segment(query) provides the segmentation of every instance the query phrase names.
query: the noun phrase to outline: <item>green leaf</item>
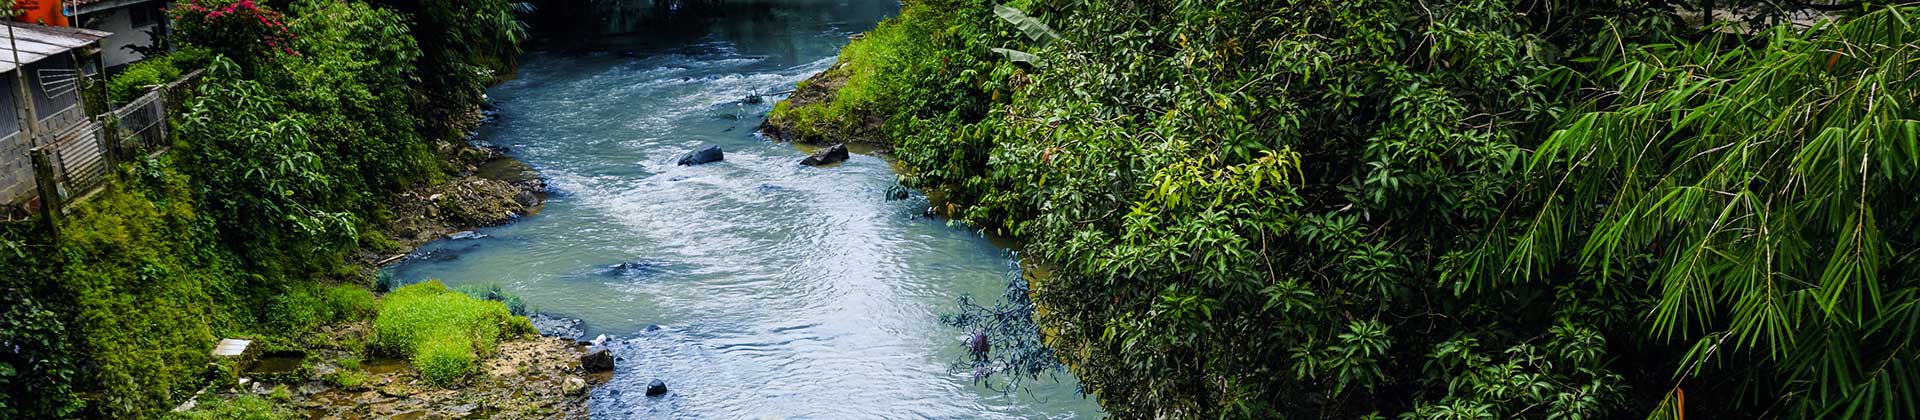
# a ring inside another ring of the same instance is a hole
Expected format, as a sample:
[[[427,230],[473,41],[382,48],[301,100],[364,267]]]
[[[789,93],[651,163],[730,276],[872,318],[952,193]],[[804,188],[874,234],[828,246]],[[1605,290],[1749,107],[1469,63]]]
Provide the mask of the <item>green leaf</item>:
[[[1059,34],[1047,25],[1036,18],[1032,17],[1017,9],[1003,5],[995,5],[994,14],[1003,20],[1013,25],[1039,46],[1044,46],[1060,38]]]
[[[991,48],[992,51],[1001,55],[1011,61],[1017,63],[1022,63],[1038,67],[1044,67],[1044,63],[1041,58],[1033,54],[1021,51],[1003,48]]]

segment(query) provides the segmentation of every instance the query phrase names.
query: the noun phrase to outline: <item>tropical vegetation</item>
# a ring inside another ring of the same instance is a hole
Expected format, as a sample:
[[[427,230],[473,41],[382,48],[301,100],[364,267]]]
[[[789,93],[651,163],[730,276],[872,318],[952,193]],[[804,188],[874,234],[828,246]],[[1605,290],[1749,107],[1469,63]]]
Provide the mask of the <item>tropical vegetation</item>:
[[[1114,416],[1122,418],[1379,418],[1434,419],[1671,417],[1912,418],[1920,415],[1920,244],[1914,234],[1920,190],[1920,45],[1913,6],[1850,1],[1837,6],[1765,1],[1299,1],[919,0],[849,47],[838,66],[807,84],[846,84],[835,92],[783,103],[769,119],[773,130],[805,141],[879,138],[908,170],[902,183],[927,191],[936,209],[983,230],[1022,238],[1028,265],[1045,271],[1026,280],[1026,297],[998,307],[969,306],[948,321],[988,338],[960,368],[1010,384],[1064,366]],[[1020,332],[1041,332],[1051,351],[1035,351]]]
[[[379,232],[391,216],[382,200],[411,187],[443,181],[452,169],[447,163],[466,148],[458,132],[475,118],[449,116],[473,112],[483,98],[477,93],[510,71],[524,33],[517,25],[515,5],[504,2],[425,2],[405,7],[345,0],[256,3],[250,0],[196,0],[176,3],[170,11],[175,51],[135,66],[104,82],[110,103],[119,104],[200,68],[205,71],[172,115],[171,151],[134,158],[113,169],[108,187],[69,207],[60,222],[57,242],[40,223],[0,223],[0,387],[0,418],[147,418],[159,416],[210,384],[231,379],[230,364],[218,363],[208,354],[218,338],[247,338],[266,350],[294,348],[324,340],[323,324],[369,320],[400,303],[376,303],[371,272],[351,258],[363,248],[391,252],[396,245]],[[267,401],[249,398],[214,402],[187,417],[274,418],[287,414]],[[438,51],[456,45],[481,45],[482,50]]]

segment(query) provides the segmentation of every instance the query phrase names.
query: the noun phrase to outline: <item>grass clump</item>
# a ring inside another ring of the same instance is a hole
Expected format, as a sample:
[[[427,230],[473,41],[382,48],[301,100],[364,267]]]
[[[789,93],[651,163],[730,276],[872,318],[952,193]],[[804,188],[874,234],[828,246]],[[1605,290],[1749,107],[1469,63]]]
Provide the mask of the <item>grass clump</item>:
[[[409,358],[427,381],[442,385],[454,384],[473,371],[478,357],[493,351],[501,339],[514,337],[534,332],[528,319],[514,316],[504,303],[478,299],[449,289],[436,280],[395,289],[381,304],[374,324],[374,346],[376,350]]]
[[[311,331],[319,326],[334,322],[355,319],[363,319],[372,314],[376,308],[372,292],[362,287],[354,285],[335,285],[331,286],[310,286],[298,287],[287,293],[275,297],[268,314],[271,323],[285,331],[297,334]]]

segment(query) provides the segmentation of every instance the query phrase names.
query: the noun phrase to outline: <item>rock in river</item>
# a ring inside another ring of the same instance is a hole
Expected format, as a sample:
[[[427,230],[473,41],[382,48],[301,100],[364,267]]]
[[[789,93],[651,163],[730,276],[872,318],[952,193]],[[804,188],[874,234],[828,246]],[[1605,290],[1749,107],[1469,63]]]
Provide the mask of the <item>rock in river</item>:
[[[684,166],[697,165],[721,161],[725,158],[722,149],[716,145],[709,145],[684,155],[678,160],[678,165]]]
[[[588,349],[586,353],[580,356],[581,366],[589,373],[594,373],[610,371],[614,369],[614,357],[610,351],[604,347],[595,346],[595,347]]]
[[[849,158],[847,148],[842,144],[836,144],[832,146],[814,153],[802,160],[802,165],[814,166],[818,166],[845,161]]]
[[[649,384],[646,391],[647,396],[659,396],[668,392],[666,385],[661,379],[654,379]]]

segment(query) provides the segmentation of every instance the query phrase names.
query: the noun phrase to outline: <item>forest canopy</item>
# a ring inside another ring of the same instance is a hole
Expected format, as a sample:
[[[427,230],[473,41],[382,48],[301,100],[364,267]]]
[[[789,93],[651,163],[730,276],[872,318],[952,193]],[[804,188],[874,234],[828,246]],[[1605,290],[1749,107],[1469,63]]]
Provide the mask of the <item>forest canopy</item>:
[[[782,104],[769,119],[770,130],[808,140],[880,137],[909,169],[902,181],[940,198],[935,207],[980,228],[1022,238],[1029,258],[1049,273],[1030,278],[1033,329],[1007,327],[1010,318],[961,314],[954,323],[980,332],[1041,331],[1052,352],[1021,351],[1022,338],[1000,333],[965,367],[1006,378],[1045,372],[1033,357],[1057,358],[1112,415],[1123,418],[1530,418],[1661,417],[1912,418],[1920,414],[1920,276],[1916,275],[1920,150],[1920,37],[1915,6],[1865,2],[1426,1],[920,0],[852,45],[829,76],[847,84],[822,101]]]

